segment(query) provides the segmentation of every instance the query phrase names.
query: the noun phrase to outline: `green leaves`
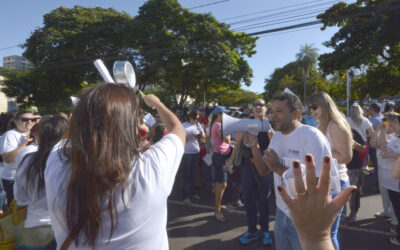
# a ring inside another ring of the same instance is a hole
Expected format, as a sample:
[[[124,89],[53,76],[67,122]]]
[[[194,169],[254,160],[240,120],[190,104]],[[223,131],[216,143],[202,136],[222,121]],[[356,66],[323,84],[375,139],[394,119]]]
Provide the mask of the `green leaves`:
[[[400,90],[398,83],[398,69],[400,65],[400,54],[399,50],[400,42],[400,32],[398,25],[400,22],[400,5],[399,1],[393,0],[378,0],[374,1],[366,0],[360,0],[355,3],[348,5],[342,2],[334,5],[324,13],[317,17],[325,24],[323,28],[335,26],[340,27],[339,31],[332,36],[324,45],[333,49],[332,52],[324,54],[319,57],[320,62],[319,66],[326,73],[332,73],[338,70],[367,68],[366,72],[356,78],[356,83],[359,91],[365,95],[369,94],[374,97],[385,95],[396,95]]]
[[[81,82],[95,83],[102,80],[93,65],[94,59],[101,58],[110,69],[115,60],[128,60],[134,64],[139,89],[152,85],[166,88],[174,101],[174,107],[181,107],[188,96],[197,97],[204,91],[212,91],[214,87],[222,86],[232,89],[239,89],[241,82],[248,86],[251,84],[252,71],[244,57],[254,55],[256,38],[244,36],[231,31],[227,25],[219,22],[210,14],[197,14],[181,7],[177,0],[149,0],[140,8],[138,16],[134,18],[123,12],[112,9],[76,7],[70,8],[60,7],[44,15],[44,26],[35,30],[24,45],[25,51],[24,56],[32,62],[35,68],[25,76],[18,73],[6,82],[6,92],[27,104],[42,106],[44,99],[50,105],[56,103],[68,103],[69,97],[82,89]],[[180,94],[181,98],[177,100],[175,94]],[[47,97],[43,98],[45,92]]]

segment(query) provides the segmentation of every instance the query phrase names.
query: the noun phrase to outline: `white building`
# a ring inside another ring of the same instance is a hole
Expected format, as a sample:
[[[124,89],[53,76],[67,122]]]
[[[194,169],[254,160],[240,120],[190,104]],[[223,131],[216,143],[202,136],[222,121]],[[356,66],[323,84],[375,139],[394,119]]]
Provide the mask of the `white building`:
[[[9,112],[13,111],[18,110],[18,106],[17,103],[14,98],[10,98],[6,96],[2,91],[1,93],[1,88],[3,84],[4,80],[4,76],[0,76],[0,113],[5,112]]]
[[[22,70],[31,68],[31,64],[30,63],[27,59],[21,56],[16,55],[12,55],[12,56],[3,57],[3,67],[6,68],[11,69]]]

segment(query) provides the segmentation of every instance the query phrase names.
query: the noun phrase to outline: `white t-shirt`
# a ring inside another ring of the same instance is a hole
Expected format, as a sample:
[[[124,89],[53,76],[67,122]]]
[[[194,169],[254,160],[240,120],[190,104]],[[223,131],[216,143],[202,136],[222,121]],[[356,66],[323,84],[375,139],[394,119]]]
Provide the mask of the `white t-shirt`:
[[[205,135],[204,131],[200,123],[193,124],[193,125],[188,122],[185,122],[182,124],[185,130],[186,134],[186,136],[192,135],[196,135],[200,134]],[[200,152],[200,147],[199,142],[197,138],[194,138],[190,140],[186,140],[185,148],[184,153],[187,154],[195,154]]]
[[[268,148],[274,149],[281,161],[284,157],[287,159],[298,160],[303,164],[305,163],[304,156],[309,153],[313,155],[316,166],[316,176],[319,177],[324,156],[331,156],[331,149],[328,141],[319,129],[306,125],[301,125],[289,134],[285,135],[278,131],[274,133]],[[284,186],[283,178],[274,172],[274,184],[277,195],[276,196],[276,201],[277,207],[289,217],[290,217],[289,210],[279,194],[277,187]],[[332,168],[337,168],[336,164],[332,160]],[[293,166],[285,166],[289,168]]]
[[[21,150],[17,155],[15,159],[15,163],[17,170],[22,160],[25,156],[26,155],[33,152],[36,152],[38,148],[38,146],[37,144],[33,142]]]
[[[39,226],[46,225],[50,225],[50,216],[48,208],[45,190],[39,193],[35,190],[39,190],[38,189],[36,180],[34,186],[35,187],[27,186],[27,169],[33,154],[29,155],[26,158],[18,168],[16,173],[14,185],[14,195],[18,206],[28,206],[27,211],[27,215],[24,227],[26,228]]]
[[[340,180],[345,182],[349,180],[349,178],[347,174],[347,168],[346,164],[341,164],[337,163],[339,175]],[[332,122],[333,121],[329,122],[327,129],[327,134],[326,136],[331,147],[331,150],[333,151],[336,149],[333,146],[332,138],[329,131],[330,127],[332,123]]]
[[[109,244],[107,244],[109,236],[110,224],[109,215],[105,207],[102,219],[104,233],[99,235],[95,249],[132,249],[145,250],[168,249],[168,239],[166,230],[167,218],[167,199],[172,189],[184,150],[183,144],[175,134],[167,134],[158,142],[154,144],[137,159],[132,165],[132,171],[129,176],[128,185],[124,193],[125,207],[118,191],[116,197],[116,206],[118,213],[118,225],[115,229]],[[60,159],[61,148],[64,141],[60,141],[53,149],[46,164],[45,177],[47,200],[50,211],[51,223],[58,246],[62,245],[68,234],[66,219],[66,202],[67,188],[70,176],[70,164]],[[92,247],[84,246],[77,247],[73,242],[68,249],[92,249]],[[81,187],[84,188],[84,182]]]
[[[351,128],[356,130],[362,137],[365,143],[366,141],[367,143],[367,131],[370,127],[372,130],[372,125],[370,121],[368,119],[364,118],[362,121],[360,126],[357,126],[350,117],[347,117],[347,120]]]
[[[399,185],[399,180],[392,177],[392,170],[394,162],[395,162],[395,158],[382,158],[380,149],[377,150],[377,155],[379,166],[380,171],[379,172],[379,179],[382,186],[388,189],[393,191],[400,192]],[[386,147],[388,151],[393,152],[397,154],[400,154],[400,138],[397,137],[392,135],[388,135],[387,138],[388,140],[387,147]]]
[[[27,137],[27,135],[19,132],[17,130],[13,129],[8,131],[4,133],[0,140],[0,154],[8,153],[9,152],[13,151],[20,146],[26,141]],[[10,180],[14,180],[15,178],[16,170],[17,166],[15,163],[15,159],[13,162],[9,163],[4,162],[4,167],[2,175],[2,179]]]

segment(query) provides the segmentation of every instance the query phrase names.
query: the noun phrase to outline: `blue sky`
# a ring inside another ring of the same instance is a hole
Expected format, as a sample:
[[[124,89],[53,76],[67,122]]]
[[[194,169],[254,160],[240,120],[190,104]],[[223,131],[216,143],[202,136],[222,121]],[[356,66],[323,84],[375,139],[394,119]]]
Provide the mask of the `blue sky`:
[[[212,13],[217,20],[231,24],[231,29],[244,31],[248,33],[291,25],[316,20],[312,16],[339,1],[325,0],[246,0],[178,0],[182,6],[198,13]],[[143,0],[13,0],[9,1],[1,1],[0,30],[1,37],[0,42],[0,66],[4,57],[10,55],[21,55],[23,50],[15,46],[24,42],[35,29],[43,25],[43,15],[61,6],[68,7],[75,6],[113,8],[120,11],[124,11],[133,16],[137,15],[138,8],[146,1]],[[295,30],[285,31],[263,35],[257,41],[256,54],[247,60],[253,70],[254,76],[252,85],[244,88],[257,93],[263,92],[265,78],[269,76],[276,68],[281,67],[293,60],[301,45],[310,44],[319,49],[319,54],[331,51],[321,44],[328,39],[338,30],[334,27],[324,31],[320,31],[320,24]],[[212,4],[202,7],[197,6]]]

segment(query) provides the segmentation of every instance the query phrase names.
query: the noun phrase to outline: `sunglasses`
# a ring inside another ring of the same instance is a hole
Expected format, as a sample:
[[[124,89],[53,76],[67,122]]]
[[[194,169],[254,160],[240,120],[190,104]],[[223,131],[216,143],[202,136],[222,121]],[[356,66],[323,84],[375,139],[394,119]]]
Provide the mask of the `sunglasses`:
[[[27,118],[23,117],[22,116],[21,121],[26,122],[30,121],[34,122],[39,118]]]
[[[266,104],[260,103],[253,103],[253,107],[264,107],[265,105]]]
[[[310,107],[309,105],[309,109],[314,110],[315,110],[319,107],[315,105],[311,105]]]

